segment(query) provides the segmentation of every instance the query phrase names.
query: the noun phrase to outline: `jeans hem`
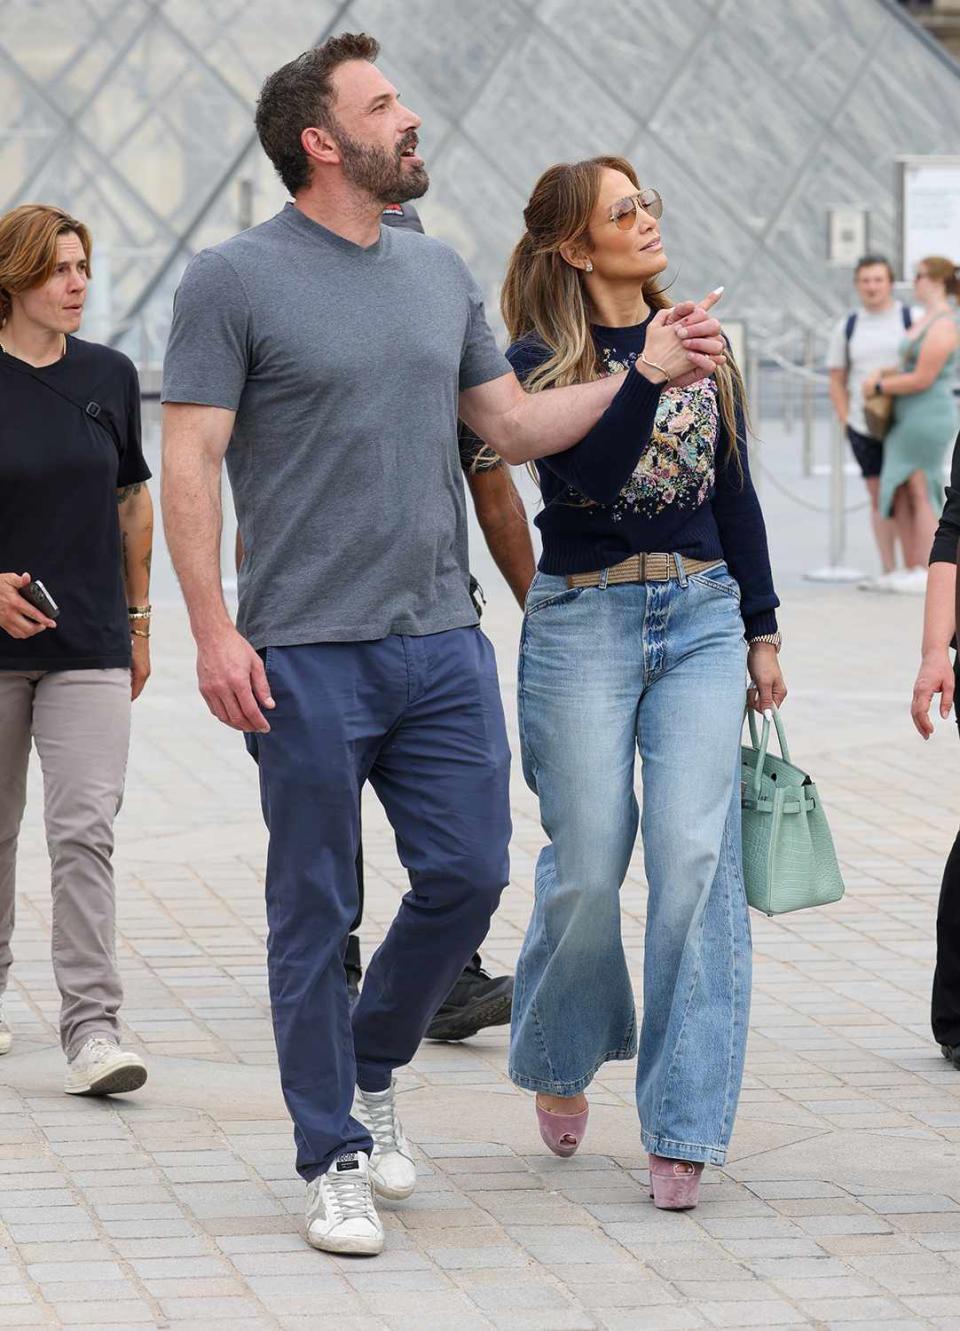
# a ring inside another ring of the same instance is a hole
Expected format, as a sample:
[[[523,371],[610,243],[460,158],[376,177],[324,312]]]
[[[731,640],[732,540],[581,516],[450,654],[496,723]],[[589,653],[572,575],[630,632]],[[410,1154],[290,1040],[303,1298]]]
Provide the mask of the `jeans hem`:
[[[646,1151],[668,1159],[677,1159],[722,1165],[726,1162],[727,1150],[726,1146],[719,1146],[679,1141],[657,1134],[646,1131],[641,1126],[641,1141]]]
[[[336,1148],[325,1161],[298,1171],[304,1182],[309,1183],[326,1172],[339,1156],[353,1149],[358,1149],[369,1157],[374,1149],[371,1139],[371,1145],[367,1147],[352,1148],[347,1144],[346,1151],[343,1145]]]
[[[605,1052],[590,1072],[574,1080],[565,1082],[545,1080],[527,1076],[513,1067],[508,1067],[508,1076],[513,1083],[522,1089],[567,1097],[580,1093],[588,1087],[603,1064],[609,1061],[627,1061],[635,1057],[637,1052],[636,1047]]]

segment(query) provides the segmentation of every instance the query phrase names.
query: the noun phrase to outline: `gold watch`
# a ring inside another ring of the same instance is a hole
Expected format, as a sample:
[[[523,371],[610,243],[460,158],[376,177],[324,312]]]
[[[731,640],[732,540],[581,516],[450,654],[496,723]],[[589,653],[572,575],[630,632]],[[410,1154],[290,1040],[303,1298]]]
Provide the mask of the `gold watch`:
[[[752,646],[758,643],[772,644],[779,655],[782,645],[782,634],[778,631],[774,633],[757,635],[748,640],[748,645]]]

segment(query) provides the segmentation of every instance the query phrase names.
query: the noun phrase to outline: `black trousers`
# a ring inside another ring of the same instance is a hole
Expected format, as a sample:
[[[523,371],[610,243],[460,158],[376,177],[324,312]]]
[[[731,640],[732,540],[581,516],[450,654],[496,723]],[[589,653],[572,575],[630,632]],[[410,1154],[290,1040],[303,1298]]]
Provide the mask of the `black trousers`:
[[[938,1043],[952,1047],[960,1045],[960,831],[957,836],[947,860],[942,881],[937,918],[937,958],[932,997],[932,1026],[934,1037]],[[959,654],[955,666],[959,694],[960,688]]]

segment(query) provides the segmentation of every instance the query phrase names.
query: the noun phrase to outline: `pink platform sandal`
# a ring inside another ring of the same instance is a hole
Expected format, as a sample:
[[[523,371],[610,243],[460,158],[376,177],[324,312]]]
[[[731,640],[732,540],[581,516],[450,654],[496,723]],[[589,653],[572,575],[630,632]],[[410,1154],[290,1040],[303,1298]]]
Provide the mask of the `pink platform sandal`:
[[[649,1153],[650,1193],[657,1208],[671,1210],[685,1210],[695,1208],[699,1199],[700,1181],[704,1165],[699,1162],[671,1159]]]
[[[584,1138],[589,1112],[589,1106],[578,1114],[564,1114],[547,1110],[536,1104],[536,1112],[541,1138],[554,1154],[567,1159],[574,1154]]]

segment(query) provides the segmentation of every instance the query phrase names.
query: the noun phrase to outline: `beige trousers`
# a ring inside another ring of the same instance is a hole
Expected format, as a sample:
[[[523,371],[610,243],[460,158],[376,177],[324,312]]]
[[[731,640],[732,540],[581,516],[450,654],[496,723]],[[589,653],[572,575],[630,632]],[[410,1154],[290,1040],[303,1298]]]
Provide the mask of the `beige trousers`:
[[[115,954],[115,891],[112,867],[113,823],[121,806],[129,742],[131,700],[129,669],[116,668],[23,672],[0,670],[0,995],[5,990],[12,957],[11,947],[15,910],[15,863],[17,842],[26,796],[26,780],[31,741],[36,745],[43,774],[46,836],[52,871],[52,963],[61,998],[61,1043],[69,1059],[94,1034],[116,1039],[122,990]]]

